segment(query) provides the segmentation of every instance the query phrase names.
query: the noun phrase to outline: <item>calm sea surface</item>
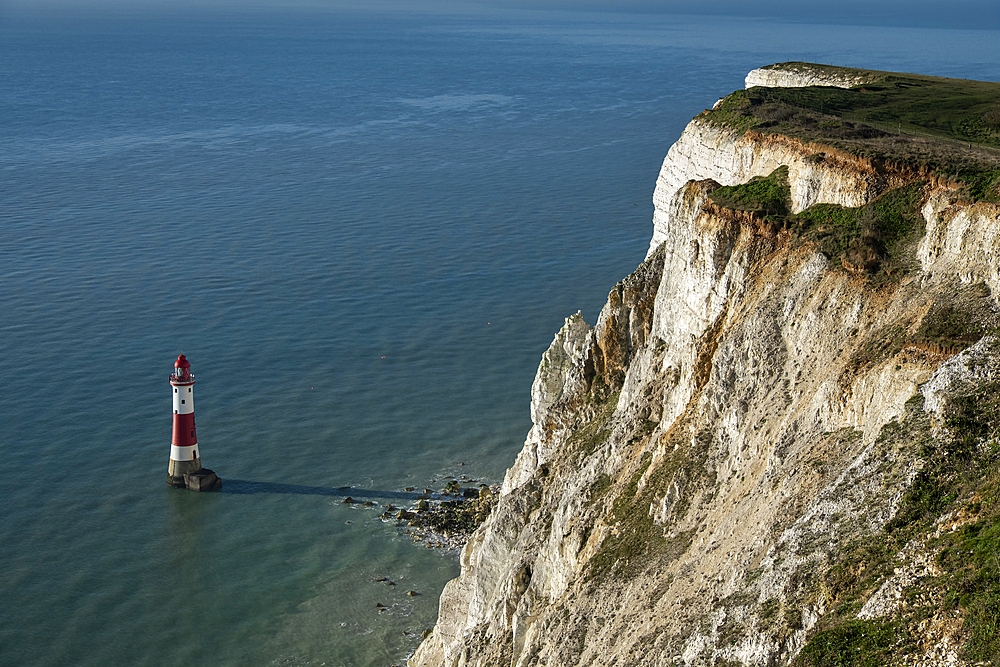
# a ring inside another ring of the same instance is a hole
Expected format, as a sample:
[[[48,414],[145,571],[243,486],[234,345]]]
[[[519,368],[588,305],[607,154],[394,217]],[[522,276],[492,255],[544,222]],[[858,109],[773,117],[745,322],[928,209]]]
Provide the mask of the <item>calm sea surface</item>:
[[[308,665],[383,666],[402,663],[435,619],[440,588],[459,571],[456,555],[415,544],[376,516],[408,486],[441,488],[448,475],[498,483],[529,429],[529,390],[538,360],[564,318],[579,309],[593,323],[610,289],[642,260],[651,231],[651,195],[661,160],[690,117],[737,87],[752,67],[790,59],[998,80],[997,33],[830,27],[712,18],[553,14],[468,15],[326,12],[175,15],[24,15],[0,8],[0,501],[0,665]],[[203,462],[226,480],[222,494],[193,494],[165,486],[172,410],[167,373],[179,352],[188,355],[196,375],[198,433]],[[379,503],[375,510],[341,504],[347,495]]]

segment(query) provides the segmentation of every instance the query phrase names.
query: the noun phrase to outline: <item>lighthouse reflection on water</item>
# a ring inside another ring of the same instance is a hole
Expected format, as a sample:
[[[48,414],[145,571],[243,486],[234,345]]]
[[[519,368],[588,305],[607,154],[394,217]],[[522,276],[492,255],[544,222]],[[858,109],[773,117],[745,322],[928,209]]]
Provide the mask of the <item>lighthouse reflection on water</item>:
[[[195,382],[188,360],[181,353],[174,364],[174,371],[169,377],[173,398],[173,425],[167,483],[174,487],[200,491],[207,491],[220,488],[222,482],[213,471],[202,467],[195,426],[193,386]]]

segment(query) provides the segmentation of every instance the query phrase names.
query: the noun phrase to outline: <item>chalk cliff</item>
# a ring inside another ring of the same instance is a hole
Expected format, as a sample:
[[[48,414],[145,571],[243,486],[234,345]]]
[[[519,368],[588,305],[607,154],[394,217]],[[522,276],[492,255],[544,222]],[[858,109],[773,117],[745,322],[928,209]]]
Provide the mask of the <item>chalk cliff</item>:
[[[545,352],[532,389],[533,428],[504,481],[498,507],[461,552],[461,575],[444,588],[437,625],[409,662],[410,667],[492,665],[784,665],[800,659],[817,634],[857,631],[869,642],[887,627],[897,634],[870,650],[913,665],[970,664],[964,654],[971,635],[963,620],[971,611],[960,604],[946,605],[933,587],[915,593],[915,584],[941,575],[940,536],[982,519],[962,495],[906,524],[914,494],[954,441],[955,402],[1000,382],[1000,340],[995,336],[1000,290],[1000,206],[958,198],[955,186],[921,178],[917,173],[786,137],[731,130],[698,117],[668,152],[655,187],[652,241],[645,261],[613,290],[594,327],[571,315]],[[713,203],[713,192],[786,169],[790,214],[823,204],[862,208],[892,190],[912,188],[922,222],[906,251],[913,261],[895,273],[865,274],[846,261],[835,261],[786,222]],[[746,85],[800,85],[752,73]],[[978,455],[989,455],[989,432],[977,441]],[[886,545],[881,560],[867,555],[872,543]],[[914,595],[921,595],[923,613],[913,617]],[[868,582],[864,568],[885,573]]]
[[[878,79],[880,73],[868,71],[829,67],[824,67],[806,63],[782,63],[752,70],[745,78],[745,87],[750,88],[755,86],[774,87],[832,86],[842,88],[848,88],[873,82]]]

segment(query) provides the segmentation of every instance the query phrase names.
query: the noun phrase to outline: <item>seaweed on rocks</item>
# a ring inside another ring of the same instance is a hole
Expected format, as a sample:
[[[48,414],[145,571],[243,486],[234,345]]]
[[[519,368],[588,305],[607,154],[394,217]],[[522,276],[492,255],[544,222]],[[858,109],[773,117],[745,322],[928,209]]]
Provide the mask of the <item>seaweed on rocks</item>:
[[[412,536],[415,542],[423,542],[429,548],[461,549],[475,530],[485,522],[496,503],[499,492],[499,485],[490,486],[484,485],[463,489],[456,483],[450,483],[444,494],[437,498],[421,499],[413,509],[400,509],[394,513],[389,509],[381,515],[382,521],[396,521],[396,525],[407,528],[406,533]]]

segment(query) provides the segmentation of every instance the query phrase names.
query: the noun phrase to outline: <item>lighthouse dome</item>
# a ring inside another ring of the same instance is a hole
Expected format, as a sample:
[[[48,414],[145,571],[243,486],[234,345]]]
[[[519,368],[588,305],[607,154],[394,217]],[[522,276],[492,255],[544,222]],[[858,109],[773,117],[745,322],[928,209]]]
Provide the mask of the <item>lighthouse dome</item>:
[[[171,374],[170,379],[172,383],[181,382],[186,384],[193,383],[194,377],[190,370],[190,364],[184,355],[182,354],[178,356],[178,357],[174,365],[174,370]]]

